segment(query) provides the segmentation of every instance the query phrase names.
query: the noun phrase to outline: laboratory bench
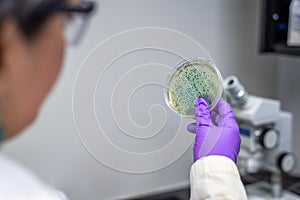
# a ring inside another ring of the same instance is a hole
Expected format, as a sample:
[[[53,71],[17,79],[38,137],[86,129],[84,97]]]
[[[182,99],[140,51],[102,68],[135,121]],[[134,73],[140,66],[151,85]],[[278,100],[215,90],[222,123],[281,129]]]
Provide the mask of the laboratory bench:
[[[188,188],[184,188],[176,190],[165,192],[166,193],[154,194],[149,196],[137,197],[130,198],[130,200],[189,200],[190,196],[190,189]],[[300,196],[300,176],[292,175],[285,175],[284,173],[283,178],[283,188]],[[245,185],[257,182],[258,181],[268,181],[269,183],[270,176],[271,175],[267,172],[262,171],[262,172],[255,174],[247,175],[242,177],[242,180]]]

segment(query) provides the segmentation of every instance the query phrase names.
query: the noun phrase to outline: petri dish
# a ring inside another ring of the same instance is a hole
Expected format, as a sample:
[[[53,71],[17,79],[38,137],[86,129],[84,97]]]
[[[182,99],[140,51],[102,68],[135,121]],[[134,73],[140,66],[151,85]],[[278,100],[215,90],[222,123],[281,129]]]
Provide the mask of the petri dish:
[[[218,69],[213,62],[207,59],[203,58],[197,58],[181,61],[171,72],[167,80],[165,90],[165,99],[168,106],[174,111],[178,114],[187,117],[195,117],[194,110],[197,99],[201,97],[206,100],[209,105],[211,110],[215,107],[222,95],[223,87],[223,83],[221,75]]]

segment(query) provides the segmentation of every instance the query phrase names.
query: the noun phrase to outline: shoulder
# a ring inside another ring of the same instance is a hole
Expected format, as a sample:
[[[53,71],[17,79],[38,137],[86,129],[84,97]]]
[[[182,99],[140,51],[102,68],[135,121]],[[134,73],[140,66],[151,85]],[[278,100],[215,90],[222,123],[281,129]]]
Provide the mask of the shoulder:
[[[29,199],[36,200],[34,199],[57,200],[66,200],[67,198],[63,193],[53,189],[53,188],[48,185],[40,180],[37,176],[28,169],[16,161],[10,158],[5,155],[0,153],[0,199],[4,199],[8,200],[13,199]]]

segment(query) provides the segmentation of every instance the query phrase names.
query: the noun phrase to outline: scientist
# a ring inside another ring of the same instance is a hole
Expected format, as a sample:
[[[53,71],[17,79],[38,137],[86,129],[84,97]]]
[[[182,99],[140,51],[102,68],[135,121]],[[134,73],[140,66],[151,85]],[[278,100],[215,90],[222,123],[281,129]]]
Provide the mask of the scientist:
[[[94,2],[89,1],[69,0],[0,0],[0,140],[13,137],[34,121],[38,113],[41,104],[51,89],[61,70],[65,47],[64,36],[64,29],[76,22],[75,25],[82,25],[75,20],[81,20],[83,26],[72,27],[73,32],[67,32],[71,38],[66,38],[73,43],[78,43],[83,32],[84,24],[93,9]],[[0,200],[58,200],[67,199],[63,193],[54,190],[50,187],[42,182],[26,169],[7,157],[0,155]]]
[[[64,28],[75,15],[85,21],[93,9],[93,2],[89,1],[69,0],[0,0],[0,140],[13,137],[34,121],[38,113],[41,104],[51,89],[60,72],[64,53]],[[191,169],[191,199],[236,199],[241,200],[247,198],[235,163],[240,144],[239,130],[230,106],[225,101],[220,101],[216,110],[220,117],[211,116],[209,107],[204,100],[199,99],[195,109],[197,123],[189,125],[188,130],[196,133],[194,149],[194,163]],[[0,199],[11,200],[25,199],[34,200],[56,200],[67,199],[63,193],[56,191],[42,182],[27,170],[5,156],[0,155]],[[74,43],[78,42],[82,34],[84,26],[80,26],[73,34],[73,38],[68,39]],[[206,141],[216,134],[219,136],[213,146],[205,147]],[[211,117],[215,118],[216,123],[212,123]]]

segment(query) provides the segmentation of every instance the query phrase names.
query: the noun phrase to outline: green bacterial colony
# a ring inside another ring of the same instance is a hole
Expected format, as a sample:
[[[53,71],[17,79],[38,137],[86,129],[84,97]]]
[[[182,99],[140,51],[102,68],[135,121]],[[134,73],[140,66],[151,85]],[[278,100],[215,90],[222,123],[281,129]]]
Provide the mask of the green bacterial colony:
[[[215,99],[218,94],[219,82],[219,78],[217,73],[212,65],[208,62],[204,60],[194,60],[190,61],[187,61],[180,65],[172,75],[167,86],[167,96],[169,105],[178,113],[184,115],[190,116],[194,116],[194,110],[197,99],[201,97],[201,98],[205,99],[210,106],[212,105]]]

